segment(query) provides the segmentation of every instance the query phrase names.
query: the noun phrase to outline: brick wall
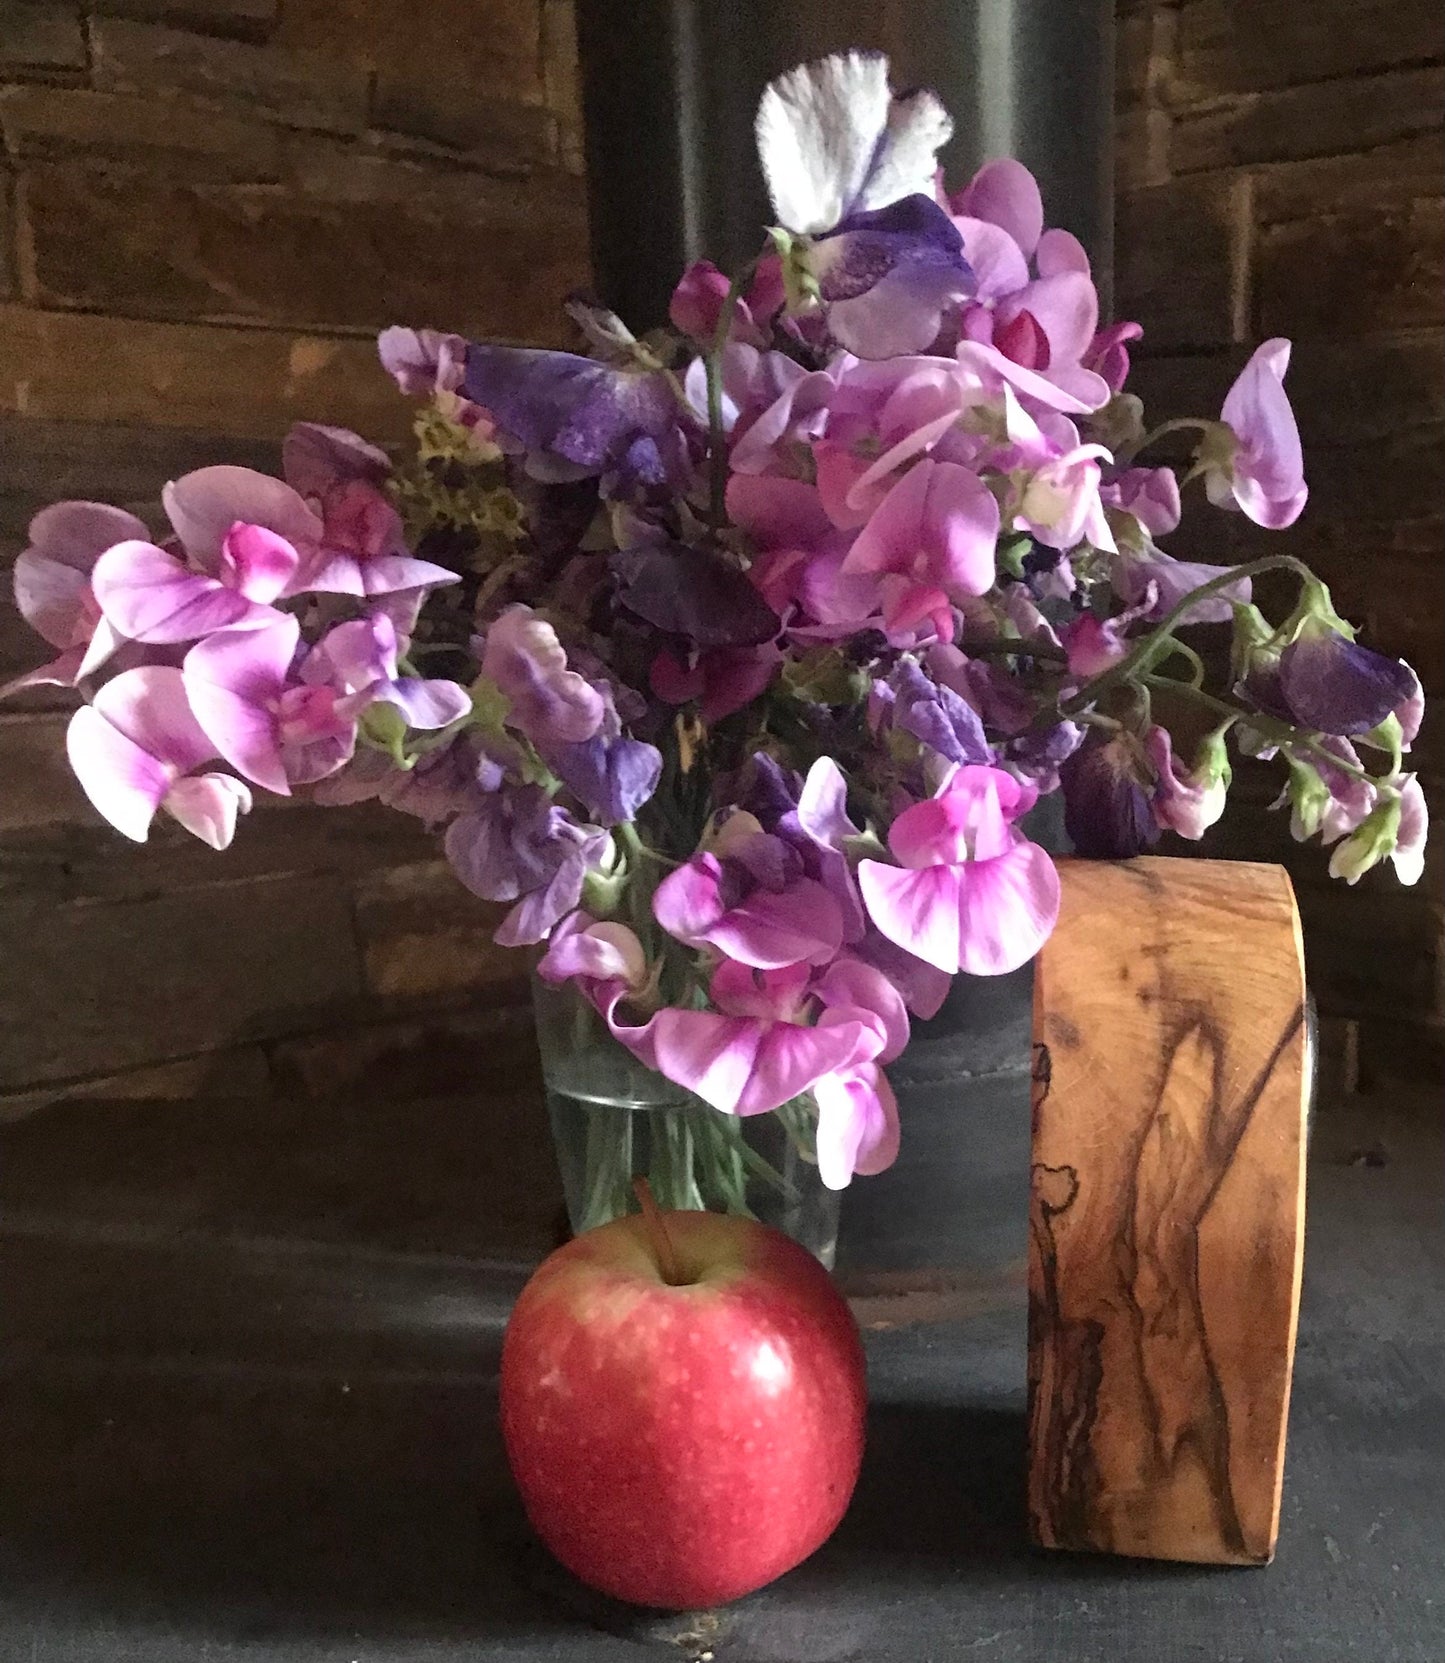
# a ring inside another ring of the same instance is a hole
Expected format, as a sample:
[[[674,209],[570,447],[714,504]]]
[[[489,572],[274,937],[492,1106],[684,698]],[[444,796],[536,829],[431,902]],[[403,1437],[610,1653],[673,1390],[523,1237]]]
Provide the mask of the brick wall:
[[[91,0],[0,0],[0,560],[12,557],[33,508],[62,494],[152,505],[164,479],[208,459],[272,466],[287,421],[315,416],[398,437],[407,411],[374,364],[373,330],[398,318],[527,341],[553,338],[556,298],[577,279],[583,220],[571,0]],[[1236,516],[1193,515],[1197,550],[1221,558],[1287,547],[1318,563],[1377,645],[1409,655],[1434,693],[1445,693],[1440,603],[1445,402],[1442,373],[1441,37],[1435,0],[1186,0],[1180,5],[1120,0],[1119,81],[1119,309],[1148,326],[1139,382],[1156,409],[1211,412],[1252,341],[1279,331],[1298,341],[1291,381],[1308,449],[1314,501],[1298,528],[1266,539]],[[525,1029],[514,965],[487,944],[487,911],[453,884],[428,840],[398,816],[289,807],[258,810],[223,859],[166,826],[141,850],[97,826],[63,764],[61,701],[37,696],[0,714],[0,1113],[60,1095],[313,1094],[362,1079],[403,1092],[477,1079]],[[1213,851],[1288,859],[1302,889],[1314,985],[1329,1016],[1362,1022],[1366,1053],[1397,1058],[1440,1033],[1441,861],[1413,894],[1382,873],[1349,892],[1327,885],[1317,853],[1290,846],[1280,820],[1244,803]],[[35,659],[36,643],[0,609],[0,677]],[[1420,750],[1438,813],[1439,757]]]
[[[322,417],[386,439],[401,436],[409,411],[375,363],[375,329],[398,319],[537,343],[557,340],[559,296],[584,278],[585,231],[571,0],[88,0],[0,0],[0,566],[8,567],[34,509],[57,496],[95,496],[152,511],[164,480],[208,460],[273,467],[289,420]],[[35,693],[0,710],[0,1115],[61,1095],[308,1094],[361,1079],[409,1092],[477,1079],[496,1061],[488,1036],[525,1031],[515,960],[489,945],[489,909],[467,896],[436,861],[434,844],[400,816],[280,806],[254,812],[229,855],[215,856],[167,822],[141,850],[99,825],[67,773],[62,746],[65,699]],[[40,645],[7,609],[0,609],[0,679],[39,660]]]
[[[1119,0],[1117,85],[1118,311],[1146,324],[1139,384],[1152,413],[1210,413],[1254,343],[1276,333],[1295,340],[1289,385],[1304,439],[1312,502],[1302,520],[1287,533],[1262,533],[1239,517],[1197,513],[1180,534],[1199,557],[1241,559],[1269,551],[1290,551],[1315,564],[1371,645],[1409,657],[1433,696],[1445,697],[1445,354],[1445,204],[1442,199],[1445,33],[1437,0]],[[1351,891],[1328,883],[1319,851],[1294,849],[1277,816],[1266,819],[1256,792],[1207,850],[1285,859],[1300,889],[1312,983],[1325,1015],[1357,1027],[1364,1060],[1380,1072],[1439,1053],[1442,1024],[1442,863],[1438,847],[1419,889],[1403,891],[1388,872],[1372,874]],[[1415,748],[1438,827],[1441,822],[1440,723]]]

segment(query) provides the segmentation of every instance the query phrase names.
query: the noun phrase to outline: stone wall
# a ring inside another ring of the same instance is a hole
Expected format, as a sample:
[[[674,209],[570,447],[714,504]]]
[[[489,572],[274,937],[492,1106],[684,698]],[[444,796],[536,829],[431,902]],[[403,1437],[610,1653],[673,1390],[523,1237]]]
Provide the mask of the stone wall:
[[[570,0],[111,0],[0,0],[0,564],[8,568],[33,510],[57,496],[94,496],[152,510],[164,480],[208,460],[275,467],[279,438],[292,418],[324,418],[388,440],[404,433],[409,410],[375,362],[376,328],[401,320],[538,343],[558,341],[561,294],[584,279],[586,237]],[[489,912],[452,881],[430,841],[399,815],[258,806],[227,856],[216,856],[167,822],[139,849],[100,825],[67,773],[63,749],[65,698],[32,693],[0,710],[0,1116],[57,1096],[307,1095],[360,1080],[408,1093],[478,1080],[497,1060],[489,1035],[526,1033],[517,963],[489,943]],[[0,609],[0,679],[39,660],[40,646],[8,608]]]
[[[1295,341],[1288,384],[1303,434],[1312,501],[1300,523],[1286,533],[1263,533],[1239,517],[1196,512],[1171,547],[1216,560],[1291,551],[1315,565],[1371,645],[1408,657],[1435,698],[1445,694],[1445,204],[1442,200],[1445,33],[1437,0],[1119,0],[1117,65],[1118,313],[1145,323],[1138,383],[1154,420],[1171,413],[1210,414],[1254,343],[1276,334]],[[1376,1074],[1439,1056],[1442,1027],[1442,868],[1440,837],[1420,888],[1404,891],[1388,871],[1371,874],[1352,890],[1329,883],[1319,851],[1291,846],[1280,817],[1264,815],[1261,783],[1243,780],[1244,798],[1205,852],[1283,859],[1296,875],[1313,989],[1336,1034]],[[1417,744],[1415,758],[1440,825],[1442,761],[1437,720]]]

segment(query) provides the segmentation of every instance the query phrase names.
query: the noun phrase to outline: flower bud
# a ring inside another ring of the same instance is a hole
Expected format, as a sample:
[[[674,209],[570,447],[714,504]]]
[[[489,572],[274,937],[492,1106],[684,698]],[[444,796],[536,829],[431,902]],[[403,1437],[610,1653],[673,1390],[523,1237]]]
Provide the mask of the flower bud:
[[[1367,871],[1395,853],[1399,837],[1401,818],[1401,799],[1398,794],[1383,799],[1355,831],[1336,845],[1329,864],[1330,875],[1352,885]]]

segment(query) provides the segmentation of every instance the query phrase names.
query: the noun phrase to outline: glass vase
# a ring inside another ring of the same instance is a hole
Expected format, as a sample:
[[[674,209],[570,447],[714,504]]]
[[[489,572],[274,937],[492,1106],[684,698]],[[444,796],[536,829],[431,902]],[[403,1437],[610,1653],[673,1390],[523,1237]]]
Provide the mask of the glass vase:
[[[576,1233],[639,1209],[632,1183],[642,1175],[663,1208],[727,1212],[755,1218],[792,1236],[831,1269],[836,1251],[840,1197],[821,1182],[813,1149],[814,1114],[805,1099],[770,1114],[742,1117],[721,1113],[640,1062],[610,1034],[598,1013],[570,986],[553,987],[533,977],[533,1002],[547,1105],[570,1223]]]

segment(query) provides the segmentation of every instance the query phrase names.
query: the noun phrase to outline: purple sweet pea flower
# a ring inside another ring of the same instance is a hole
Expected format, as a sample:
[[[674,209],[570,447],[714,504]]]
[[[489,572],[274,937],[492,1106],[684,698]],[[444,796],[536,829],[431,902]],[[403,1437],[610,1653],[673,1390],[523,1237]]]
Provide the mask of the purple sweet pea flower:
[[[606,708],[605,696],[584,677],[567,667],[567,656],[551,624],[531,608],[520,604],[509,607],[488,627],[479,655],[483,675],[489,678],[508,699],[507,722],[542,748],[589,741],[601,728]]]
[[[1328,628],[1307,628],[1283,651],[1279,660],[1276,688],[1291,719],[1305,728],[1332,735],[1352,737],[1367,734],[1400,709],[1410,711],[1419,697],[1419,681],[1408,665],[1375,652]]]
[[[1193,590],[1228,573],[1228,567],[1196,562],[1179,561],[1147,541],[1143,551],[1118,550],[1111,564],[1111,582],[1116,593],[1130,606],[1148,606],[1139,616],[1152,623],[1160,620]],[[1191,625],[1232,622],[1235,606],[1250,603],[1251,579],[1244,577],[1190,606],[1179,622]]]
[[[1123,735],[1106,736],[1097,729],[1090,729],[1083,742],[1059,769],[1065,805],[1065,828],[1076,852],[1090,858],[1121,859],[1138,855],[1158,841],[1161,832],[1152,807],[1153,781],[1146,763],[1133,742]]]
[[[14,601],[23,618],[48,644],[60,650],[59,658],[0,687],[0,696],[36,685],[73,685],[105,663],[122,643],[119,633],[105,621],[92,584],[93,569],[101,556],[118,543],[148,539],[145,523],[122,510],[100,503],[68,500],[41,510],[29,524],[29,544],[16,559],[13,575]]]
[[[280,795],[289,795],[293,784],[309,784],[341,768],[354,752],[357,724],[341,693],[331,686],[306,684],[294,677],[300,627],[294,617],[283,616],[267,629],[219,632],[199,642],[186,656],[183,666],[186,693],[195,716],[216,751],[244,777]]]
[[[243,783],[225,774],[191,772],[217,755],[217,749],[199,725],[191,709],[180,669],[153,665],[122,672],[98,690],[94,702],[75,712],[67,731],[67,749],[72,768],[91,803],[115,828],[134,841],[145,841],[154,815],[162,807],[193,833],[219,850],[231,844],[238,814],[250,810],[251,794]]]
[[[471,344],[468,349],[464,393],[491,413],[507,446],[523,455],[526,472],[541,480],[558,481],[616,475],[622,487],[660,485],[685,477],[686,463],[679,406],[664,374],[629,365],[620,367],[570,353],[541,349]]]
[[[588,870],[601,859],[610,839],[602,827],[578,823],[565,809],[552,802],[539,786],[524,785],[499,789],[486,796],[452,822],[445,836],[445,851],[454,871],[468,889],[487,900],[516,903],[494,935],[503,946],[530,945],[546,939],[554,926],[577,906]]]
[[[888,86],[888,60],[877,54],[849,52],[798,67],[769,84],[760,103],[756,125],[759,156],[779,225],[796,239],[787,257],[795,284],[807,283],[822,301],[829,330],[840,345],[866,359],[924,350],[937,336],[943,309],[969,292],[973,281],[960,236],[932,195],[937,149],[951,136],[952,121],[933,93],[921,91],[895,97]]]
[[[678,636],[696,648],[743,648],[771,642],[779,633],[780,621],[753,579],[712,550],[665,542],[620,549],[612,555],[608,565],[618,581],[617,600],[623,609],[662,633]]]
[[[890,695],[891,725],[915,737],[952,764],[985,764],[994,760],[979,715],[956,691],[931,679],[913,658],[902,657],[886,681]]]
[[[624,735],[611,689],[603,687],[604,711],[600,729],[587,739],[549,748],[545,754],[548,764],[596,822],[608,827],[634,820],[639,809],[653,796],[662,772],[662,755],[655,746]]]
[[[1220,419],[1234,439],[1226,456],[1216,460],[1205,446],[1206,487],[1210,500],[1220,507],[1237,507],[1258,524],[1271,530],[1287,527],[1300,516],[1308,496],[1297,424],[1283,385],[1291,350],[1290,341],[1276,337],[1258,347],[1225,398]]]
[[[886,937],[942,971],[994,976],[1014,969],[1031,959],[1052,931],[1058,913],[1060,892],[1058,874],[1044,849],[1028,841],[1012,824],[1036,799],[1036,793],[999,769],[970,766],[955,770],[938,796],[905,809],[891,825],[887,842],[899,866],[864,860],[859,867],[860,886],[871,920]]]

